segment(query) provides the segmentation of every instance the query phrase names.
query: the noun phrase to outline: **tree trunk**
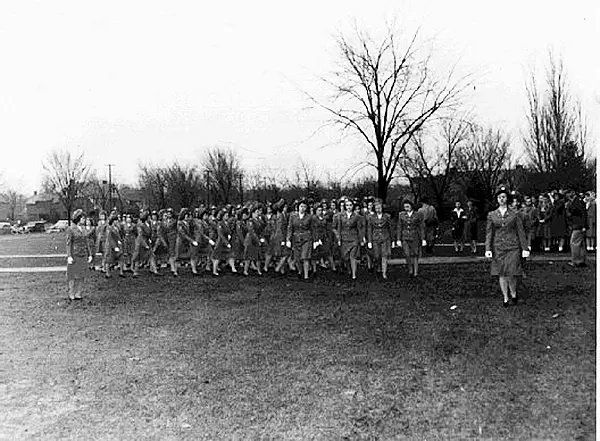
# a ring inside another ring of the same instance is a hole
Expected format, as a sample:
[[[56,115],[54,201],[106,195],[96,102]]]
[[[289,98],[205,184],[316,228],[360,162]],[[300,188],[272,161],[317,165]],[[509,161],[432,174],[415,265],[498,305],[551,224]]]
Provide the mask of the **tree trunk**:
[[[381,199],[385,204],[387,199],[389,184],[385,178],[382,174],[378,174],[377,185],[377,197]]]

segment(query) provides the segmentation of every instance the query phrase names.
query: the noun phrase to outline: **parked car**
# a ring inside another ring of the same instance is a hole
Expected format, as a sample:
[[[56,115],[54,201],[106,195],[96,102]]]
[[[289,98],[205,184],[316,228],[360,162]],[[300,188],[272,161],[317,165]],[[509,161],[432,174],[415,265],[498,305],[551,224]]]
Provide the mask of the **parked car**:
[[[44,221],[31,221],[33,222],[28,222],[23,228],[23,232],[26,233],[44,232],[46,222]]]
[[[46,229],[47,234],[48,233],[52,233],[61,232],[65,231],[68,227],[68,220],[60,220]]]
[[[8,222],[0,222],[0,235],[9,234],[11,234],[12,230],[11,224]]]

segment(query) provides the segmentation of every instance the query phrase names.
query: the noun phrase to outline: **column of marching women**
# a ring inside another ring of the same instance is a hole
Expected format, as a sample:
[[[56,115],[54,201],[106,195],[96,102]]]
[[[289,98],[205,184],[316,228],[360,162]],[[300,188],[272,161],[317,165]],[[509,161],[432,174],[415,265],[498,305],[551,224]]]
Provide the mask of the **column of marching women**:
[[[177,213],[168,207],[157,211],[143,210],[137,213],[100,212],[97,219],[87,217],[79,210],[67,232],[68,274],[71,288],[70,299],[82,297],[80,280],[86,276],[81,269],[83,258],[87,269],[101,271],[107,279],[114,277],[138,277],[144,273],[156,276],[167,274],[177,278],[183,270],[197,276],[204,274],[214,277],[229,273],[245,276],[271,274],[296,274],[301,280],[308,280],[316,274],[340,273],[356,280],[362,267],[384,279],[388,279],[388,264],[394,247],[406,260],[409,277],[417,277],[422,250],[433,252],[432,226],[438,224],[436,210],[425,202],[418,210],[413,201],[403,200],[400,213],[392,217],[381,200],[369,197],[360,202],[347,196],[329,201],[296,200],[290,205],[283,199],[272,204],[250,203],[235,206],[184,208]],[[515,277],[523,274],[521,259],[528,256],[543,221],[547,207],[537,207],[532,197],[523,197],[502,187],[497,194],[498,209],[490,211],[487,219],[486,254],[491,260],[493,275],[499,276],[501,290],[506,304],[517,297]],[[578,253],[574,261],[579,266],[586,263],[581,253],[596,238],[589,233],[592,198],[590,193],[582,199],[570,192],[564,205],[566,223],[571,221],[571,245]],[[450,216],[455,252],[462,251],[464,242],[470,243],[472,252],[476,252],[477,214],[471,200],[464,211],[458,202]]]

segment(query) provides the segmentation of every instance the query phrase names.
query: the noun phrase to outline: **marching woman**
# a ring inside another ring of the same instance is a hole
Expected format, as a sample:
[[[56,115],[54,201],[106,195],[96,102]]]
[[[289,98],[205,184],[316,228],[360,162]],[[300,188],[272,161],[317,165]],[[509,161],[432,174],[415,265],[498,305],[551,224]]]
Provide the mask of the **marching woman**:
[[[283,274],[285,273],[285,262],[287,259],[287,253],[285,245],[285,239],[287,235],[288,219],[286,211],[285,199],[281,199],[273,204],[273,211],[275,214],[275,223],[273,226],[273,230],[270,241],[271,247],[271,257],[277,260],[277,264],[275,266],[275,272]]]
[[[246,233],[243,244],[244,246],[244,265],[243,276],[249,276],[248,272],[251,262],[254,263],[258,276],[262,275],[260,267],[260,247],[265,241],[263,235],[264,225],[260,218],[261,212],[261,207],[257,204],[254,206],[250,207],[251,218],[246,221]]]
[[[193,238],[198,244],[198,246],[192,248],[191,252],[192,252],[191,258],[193,259],[195,267],[200,260],[205,266],[206,271],[210,271],[209,257],[211,250],[210,244],[212,241],[210,237],[210,231],[207,222],[202,218],[208,218],[208,214],[205,208],[202,208],[195,210],[195,215],[193,221]]]
[[[136,233],[137,227],[133,222],[131,214],[127,214],[124,221],[123,226],[123,231],[124,245],[123,256],[125,271],[129,270],[133,271],[133,254],[135,249],[136,239]]]
[[[228,227],[231,234],[231,238],[230,242],[231,246],[231,257],[237,262],[243,262],[245,258],[244,255],[244,243],[247,232],[247,224],[249,216],[249,207],[243,207],[237,212],[237,216],[233,216],[229,215],[229,220]]]
[[[104,247],[106,240],[107,223],[107,219],[106,212],[102,211],[99,214],[99,219],[98,224],[96,227],[96,241],[95,254],[101,256],[101,264],[99,269],[104,273],[105,263],[104,258],[105,254],[104,251]]]
[[[325,261],[327,259],[333,272],[336,270],[335,264],[332,253],[331,246],[330,225],[324,213],[326,206],[321,205],[316,207],[316,213],[313,218],[313,230],[314,241],[318,244],[313,253],[313,257],[312,261],[313,267],[313,272],[316,272],[317,263],[323,268],[326,268]]]
[[[166,234],[166,223],[168,219],[167,211],[161,209],[157,214],[152,216],[153,219],[151,223],[152,227],[152,241],[153,245],[152,249],[152,253],[156,261],[157,267],[168,261],[168,244]]]
[[[526,227],[526,231],[528,247],[528,250],[532,250],[533,243],[535,239],[538,228],[539,220],[539,213],[537,208],[533,205],[533,201],[530,195],[524,195],[524,203],[520,210],[521,215],[524,223],[524,227]]]
[[[84,223],[85,225],[84,230],[89,249],[92,250],[92,256],[95,254],[94,251],[96,247],[96,229],[93,224],[93,221],[91,217],[86,217]],[[91,261],[90,261],[88,266],[90,271],[94,269],[93,256]]]
[[[565,199],[564,199],[563,195],[558,192],[553,192],[554,198],[552,209],[552,213],[550,221],[550,232],[553,244],[554,245],[558,245],[558,252],[563,252],[565,243],[565,238],[567,234],[567,228]]]
[[[176,262],[177,258],[176,249],[177,238],[178,236],[177,221],[174,216],[173,210],[169,207],[167,210],[167,220],[165,224],[166,236],[168,248],[168,259],[171,271],[174,276],[178,276]]]
[[[116,264],[119,266],[119,277],[125,277],[124,272],[124,263],[122,258],[123,254],[121,236],[121,229],[119,225],[118,217],[115,215],[111,215],[108,220],[108,225],[106,231],[106,236],[104,248],[104,270],[106,278],[110,278],[110,267]]]
[[[499,276],[499,282],[504,301],[503,305],[507,308],[510,304],[509,293],[513,304],[518,304],[516,276],[523,276],[522,259],[529,257],[529,250],[521,216],[516,212],[508,207],[509,197],[509,190],[503,186],[496,191],[496,196],[499,207],[495,210],[489,213],[487,217],[485,257],[491,259],[491,276]]]
[[[288,226],[286,242],[286,246],[293,250],[293,256],[299,276],[302,276],[302,270],[304,280],[309,280],[309,270],[312,250],[316,245],[313,236],[313,217],[307,211],[308,204],[304,199],[298,202],[298,211],[291,215]]]
[[[275,223],[276,218],[273,209],[272,204],[268,204],[266,208],[266,212],[264,218],[265,227],[263,232],[263,236],[265,241],[262,247],[264,252],[264,265],[263,270],[266,274],[271,264],[272,258],[272,249],[270,241],[273,234]]]
[[[406,258],[409,276],[414,277],[418,277],[418,265],[421,254],[421,247],[428,245],[425,236],[425,225],[422,213],[414,211],[414,204],[408,200],[404,200],[403,205],[404,211],[399,213],[399,219],[397,229],[397,246],[401,247]]]
[[[539,214],[539,220],[537,236],[541,238],[541,243],[543,251],[547,252],[550,251],[551,237],[550,226],[550,222],[552,214],[552,207],[551,202],[547,195],[541,194],[539,197],[539,204],[538,208]]]
[[[215,276],[219,276],[218,268],[220,261],[227,261],[231,268],[232,273],[237,273],[234,259],[231,250],[231,242],[232,234],[230,230],[229,213],[225,210],[221,210],[217,215],[215,219],[216,221],[216,229],[217,239],[215,243],[212,255],[213,268],[212,275]]]
[[[357,266],[357,259],[359,251],[359,244],[362,239],[360,236],[359,216],[354,212],[354,201],[347,199],[344,205],[344,212],[338,214],[335,231],[337,242],[340,248],[341,262],[350,262],[351,275],[353,280],[356,280]]]
[[[192,273],[196,276],[198,273],[196,267],[196,262],[193,257],[197,252],[192,250],[194,247],[198,247],[198,242],[191,236],[193,235],[191,222],[192,220],[192,216],[190,212],[187,208],[182,208],[179,215],[178,222],[178,233],[176,241],[176,252],[175,267],[177,272],[177,260],[182,256],[186,254],[190,256],[190,264],[192,268]]]
[[[455,201],[455,208],[453,209],[451,217],[452,221],[452,235],[454,243],[454,248],[456,253],[462,253],[464,249],[464,231],[466,218],[466,214],[464,210],[460,201]]]
[[[88,264],[92,262],[93,255],[92,250],[86,236],[84,227],[80,224],[83,217],[83,211],[79,209],[72,214],[72,224],[67,230],[66,238],[67,266],[68,295],[69,301],[82,299],[83,288],[85,281],[86,272],[88,271]]]
[[[139,273],[139,269],[142,264],[149,262],[151,272],[156,275],[159,275],[156,264],[154,253],[152,253],[152,226],[148,218],[148,213],[145,211],[141,211],[137,227],[137,232],[135,242],[135,246],[132,259],[133,269],[133,276],[138,277]]]
[[[369,217],[369,221],[367,227],[367,231],[368,249],[372,251],[373,258],[375,266],[381,264],[381,270],[383,279],[387,279],[387,274],[388,260],[391,254],[392,228],[391,218],[389,214],[383,212],[383,200],[377,199],[374,205],[375,213]]]

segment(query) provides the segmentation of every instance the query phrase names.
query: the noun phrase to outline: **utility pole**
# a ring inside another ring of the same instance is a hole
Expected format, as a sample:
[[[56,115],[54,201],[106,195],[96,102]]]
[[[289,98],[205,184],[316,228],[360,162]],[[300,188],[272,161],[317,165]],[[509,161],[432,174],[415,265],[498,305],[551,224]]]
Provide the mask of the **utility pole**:
[[[210,170],[206,170],[206,190],[207,202],[207,206],[210,207]]]
[[[108,213],[112,212],[113,208],[112,191],[112,168],[115,164],[107,164],[108,170],[108,183],[109,193],[108,198],[109,208]]]
[[[242,186],[243,177],[242,173],[240,173],[239,178],[239,185],[240,199],[240,203],[242,206],[244,202],[243,197],[243,184]]]

